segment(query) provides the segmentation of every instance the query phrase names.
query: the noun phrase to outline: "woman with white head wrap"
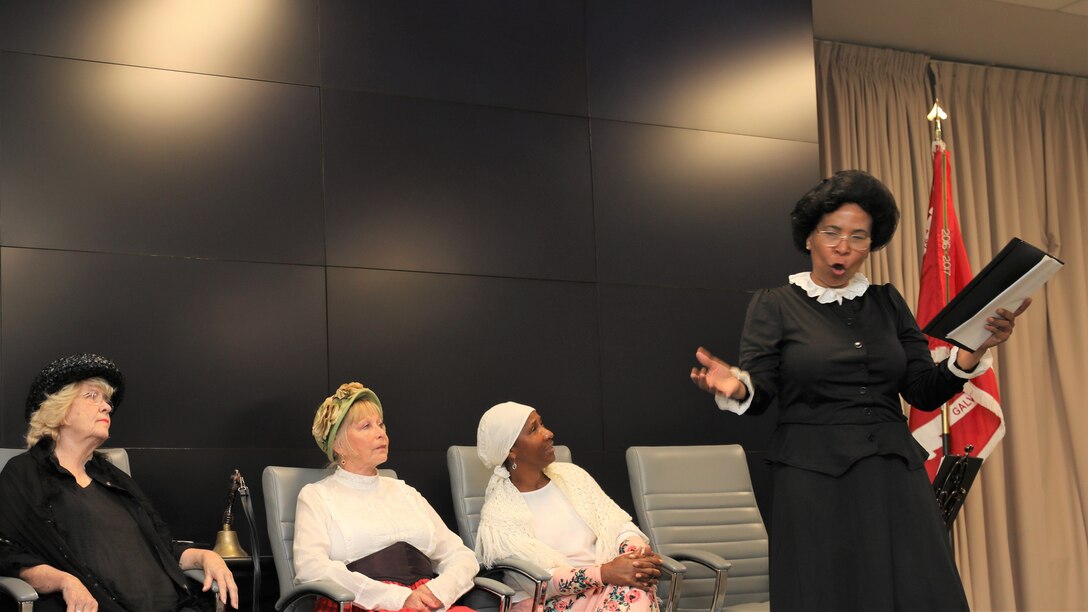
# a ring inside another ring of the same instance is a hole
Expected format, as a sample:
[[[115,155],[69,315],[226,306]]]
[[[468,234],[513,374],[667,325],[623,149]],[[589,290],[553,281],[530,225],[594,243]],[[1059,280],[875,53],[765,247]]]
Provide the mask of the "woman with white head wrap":
[[[631,517],[609,498],[590,475],[571,463],[555,463],[552,432],[543,425],[540,415],[531,407],[507,401],[488,410],[481,419],[477,434],[477,451],[484,465],[494,470],[485,495],[476,547],[477,556],[489,567],[501,558],[514,557],[530,561],[551,572],[544,603],[544,612],[624,611],[657,612],[658,605],[655,593],[661,559],[649,549],[647,537],[631,522]],[[526,592],[532,588],[519,582],[515,586],[523,591],[514,608],[515,612],[531,610],[533,604]]]

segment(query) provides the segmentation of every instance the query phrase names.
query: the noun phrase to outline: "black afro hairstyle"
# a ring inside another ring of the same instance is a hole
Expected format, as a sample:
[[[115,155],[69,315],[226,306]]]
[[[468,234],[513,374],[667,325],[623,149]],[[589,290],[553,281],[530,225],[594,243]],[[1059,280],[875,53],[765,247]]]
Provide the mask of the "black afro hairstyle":
[[[824,215],[835,211],[844,204],[855,203],[871,216],[872,224],[872,250],[878,250],[887,244],[893,236],[899,220],[899,211],[893,195],[883,183],[868,173],[860,170],[843,170],[822,181],[800,199],[791,214],[792,233],[795,246],[803,253],[807,253],[806,242]]]

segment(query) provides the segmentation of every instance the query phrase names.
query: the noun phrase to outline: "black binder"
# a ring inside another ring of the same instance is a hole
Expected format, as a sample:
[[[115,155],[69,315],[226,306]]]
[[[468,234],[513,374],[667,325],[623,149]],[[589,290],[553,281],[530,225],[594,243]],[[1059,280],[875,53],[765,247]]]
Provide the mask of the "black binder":
[[[925,334],[948,342],[965,350],[974,351],[991,335],[984,328],[986,318],[993,316],[998,308],[1014,311],[1033,293],[1056,273],[1064,263],[1019,238],[1013,238],[922,330]]]

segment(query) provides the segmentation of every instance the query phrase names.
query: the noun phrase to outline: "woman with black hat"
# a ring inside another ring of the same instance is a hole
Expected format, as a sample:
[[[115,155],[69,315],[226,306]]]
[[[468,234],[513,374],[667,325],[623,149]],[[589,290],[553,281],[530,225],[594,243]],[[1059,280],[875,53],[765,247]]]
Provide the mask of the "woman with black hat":
[[[0,475],[0,574],[21,577],[40,593],[34,610],[65,610],[69,612],[201,610],[215,605],[190,588],[182,570],[202,568],[206,575],[203,591],[218,581],[221,599],[237,608],[237,587],[224,561],[215,552],[174,544],[168,528],[133,479],[95,451],[108,439],[113,414],[123,398],[126,381],[114,362],[92,353],[60,358],[42,369],[31,387],[26,406],[28,451],[10,460]]]

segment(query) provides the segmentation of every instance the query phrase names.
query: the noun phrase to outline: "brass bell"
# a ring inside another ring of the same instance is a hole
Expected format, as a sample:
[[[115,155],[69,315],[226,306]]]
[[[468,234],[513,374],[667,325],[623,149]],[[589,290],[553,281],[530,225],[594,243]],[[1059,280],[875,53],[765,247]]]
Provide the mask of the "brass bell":
[[[234,521],[233,512],[234,501],[240,490],[245,489],[245,482],[237,468],[231,476],[226,507],[223,514],[222,529],[217,534],[213,551],[225,559],[234,558],[248,558],[249,554],[241,547],[237,533],[232,527]]]
[[[225,559],[234,558],[248,558],[249,554],[241,547],[237,532],[233,530],[229,524],[224,524],[223,529],[218,532],[213,550],[215,552]]]

